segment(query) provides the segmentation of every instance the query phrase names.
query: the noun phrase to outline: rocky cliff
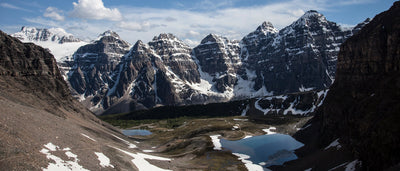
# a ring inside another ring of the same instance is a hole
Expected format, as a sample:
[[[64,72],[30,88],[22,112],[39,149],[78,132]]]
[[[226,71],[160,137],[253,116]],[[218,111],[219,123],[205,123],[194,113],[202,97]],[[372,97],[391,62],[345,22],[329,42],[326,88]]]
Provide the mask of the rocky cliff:
[[[378,15],[368,24],[361,29],[358,33],[347,40],[341,47],[338,58],[337,70],[334,84],[331,86],[324,103],[311,123],[316,129],[308,129],[298,133],[300,139],[308,139],[302,136],[313,130],[320,134],[317,143],[320,147],[328,146],[332,142],[337,141],[344,146],[348,147],[353,156],[361,161],[363,170],[384,170],[396,165],[398,170],[398,164],[400,161],[400,155],[396,152],[400,151],[399,145],[400,141],[400,117],[399,113],[400,109],[400,49],[400,2],[395,2],[393,6],[388,10]]]

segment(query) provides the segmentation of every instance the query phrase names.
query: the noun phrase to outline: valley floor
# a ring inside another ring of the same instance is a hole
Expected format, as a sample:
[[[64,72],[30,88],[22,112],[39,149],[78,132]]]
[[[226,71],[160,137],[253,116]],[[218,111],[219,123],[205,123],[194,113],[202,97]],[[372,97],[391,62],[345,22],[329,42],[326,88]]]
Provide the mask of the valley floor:
[[[193,118],[183,117],[174,119],[156,120],[149,120],[135,121],[135,124],[127,125],[123,121],[115,122],[110,122],[126,129],[143,129],[151,131],[152,135],[142,136],[130,136],[131,139],[136,142],[139,149],[146,153],[157,154],[171,158],[171,165],[175,166],[174,170],[247,170],[245,164],[229,151],[224,149],[220,150],[214,150],[214,145],[212,139],[212,135],[221,135],[220,138],[231,140],[238,140],[246,137],[262,135],[278,132],[279,133],[292,135],[304,125],[311,117],[296,117],[284,116],[291,119],[276,117],[277,123],[282,123],[277,125],[270,125],[271,119],[267,121],[263,120],[237,116],[236,117],[200,118]],[[285,122],[280,121],[285,120]]]

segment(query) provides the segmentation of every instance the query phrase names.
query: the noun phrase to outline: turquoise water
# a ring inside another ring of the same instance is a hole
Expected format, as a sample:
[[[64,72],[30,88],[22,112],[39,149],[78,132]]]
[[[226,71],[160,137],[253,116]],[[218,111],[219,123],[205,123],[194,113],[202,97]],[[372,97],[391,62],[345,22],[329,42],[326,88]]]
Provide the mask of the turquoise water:
[[[246,160],[249,160],[256,164],[264,163],[266,167],[273,165],[282,165],[284,162],[297,159],[297,157],[293,151],[303,146],[303,144],[299,142],[292,137],[288,135],[280,134],[274,134],[270,135],[255,136],[245,139],[235,141],[231,141],[223,139],[220,140],[222,147],[231,151],[235,153],[245,154],[251,157]]]
[[[152,133],[150,131],[141,129],[134,129],[130,130],[122,130],[122,132],[123,134],[128,136],[139,135],[143,136],[147,135],[151,135]]]

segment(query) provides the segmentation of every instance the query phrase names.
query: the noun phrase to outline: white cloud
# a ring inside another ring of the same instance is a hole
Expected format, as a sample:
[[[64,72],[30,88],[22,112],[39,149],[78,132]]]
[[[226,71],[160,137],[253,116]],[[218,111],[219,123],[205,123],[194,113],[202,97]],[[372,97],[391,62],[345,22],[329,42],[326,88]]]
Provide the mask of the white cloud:
[[[172,33],[183,40],[190,40],[193,42],[198,42],[208,34],[213,33],[228,37],[230,39],[240,39],[247,34],[253,31],[264,21],[269,21],[273,23],[276,28],[280,29],[290,24],[301,16],[306,11],[312,9],[322,9],[317,7],[318,4],[301,2],[297,0],[293,0],[288,2],[271,4],[260,6],[233,8],[231,7],[218,10],[194,11],[186,10],[168,9],[120,7],[121,12],[124,14],[124,21],[119,26],[122,32],[130,30],[129,39],[141,39],[145,42],[151,40],[152,37],[160,33]],[[165,27],[146,27],[140,24],[144,22],[155,23],[161,25]],[[172,21],[165,21],[165,16],[175,19]],[[142,34],[145,29],[150,34]],[[135,33],[141,31],[141,33]]]
[[[144,22],[139,23],[137,22],[127,22],[123,21],[116,25],[120,28],[132,31],[145,32],[146,32],[153,28],[165,26],[167,25],[151,24],[151,23],[146,21]]]
[[[191,47],[194,47],[200,44],[200,42],[198,41],[194,41],[190,39],[187,39],[183,40],[185,43]]]
[[[201,33],[191,30],[186,34],[186,35],[190,37],[193,37],[201,35],[199,34]]]
[[[59,26],[58,23],[52,20],[46,19],[42,17],[37,17],[35,18],[22,18],[26,21],[32,23],[36,25],[39,25],[40,27],[44,26],[49,27],[57,27]]]
[[[74,2],[73,3],[74,8],[72,12],[71,11],[71,16],[74,17],[85,19],[103,20],[118,21],[122,20],[122,16],[119,10],[116,8],[110,9],[112,8],[106,8],[103,3],[102,0],[79,0],[78,3]]]
[[[59,21],[64,21],[65,17],[59,13],[61,13],[64,12],[54,7],[48,7],[43,15],[45,17],[46,17]]]
[[[124,6],[119,6],[118,9],[114,8],[106,8],[101,0],[80,0],[74,4],[74,8],[70,14],[72,16],[89,20],[83,20],[71,18],[66,18],[64,22],[42,18],[25,19],[28,21],[46,26],[47,25],[64,28],[69,32],[83,39],[90,38],[95,38],[101,33],[110,29],[116,31],[122,39],[126,40],[131,43],[141,40],[145,42],[151,41],[153,37],[161,33],[171,33],[175,35],[180,39],[185,41],[188,45],[193,46],[197,45],[206,36],[210,33],[218,34],[233,39],[239,40],[249,33],[255,30],[263,21],[270,21],[277,29],[281,29],[298,19],[304,12],[312,9],[320,11],[326,11],[339,6],[327,0],[294,0],[280,1],[270,4],[246,7],[232,7],[228,2],[229,0],[222,1],[217,9],[209,10],[167,9]],[[337,0],[338,3],[344,3],[346,0]],[[352,3],[357,3],[361,0],[353,0]],[[207,3],[207,0],[202,3]]]

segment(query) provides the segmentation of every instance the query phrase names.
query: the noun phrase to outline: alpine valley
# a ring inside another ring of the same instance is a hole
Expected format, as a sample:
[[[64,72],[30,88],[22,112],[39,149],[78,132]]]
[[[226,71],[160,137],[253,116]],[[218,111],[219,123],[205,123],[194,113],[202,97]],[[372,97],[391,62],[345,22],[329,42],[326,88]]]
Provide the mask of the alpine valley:
[[[232,40],[212,33],[205,36],[197,46],[192,47],[171,33],[161,33],[147,43],[139,40],[132,45],[112,30],[107,30],[92,41],[82,40],[60,28],[48,28],[22,27],[21,31],[10,35],[0,30],[0,170],[167,170],[248,170],[252,171],[279,170],[400,170],[400,1],[395,1],[391,8],[353,27],[342,27],[326,18],[315,10],[308,11],[290,25],[278,30],[269,22],[264,22],[240,40]],[[101,0],[95,1],[80,0],[73,3],[75,9],[90,1],[101,13],[120,14],[117,9],[105,8]],[[57,12],[53,7],[48,7],[45,15],[63,19]],[[18,8],[7,3],[1,3],[2,8]]]
[[[133,46],[124,40],[116,33],[110,30],[100,34],[98,38],[88,43],[75,38],[61,29],[40,29],[23,27],[21,31],[12,35],[25,42],[32,42],[50,49],[54,54],[65,78],[69,83],[74,96],[89,109],[97,114],[107,114],[128,112],[135,110],[146,109],[161,105],[180,105],[201,104],[227,101],[305,91],[326,89],[333,83],[335,76],[337,57],[341,44],[368,23],[369,19],[352,28],[343,28],[333,22],[329,21],[321,14],[311,9],[290,25],[278,31],[270,22],[264,22],[255,30],[239,41],[212,34],[205,37],[198,46],[192,48],[172,34],[160,34],[147,44],[139,40]]]

